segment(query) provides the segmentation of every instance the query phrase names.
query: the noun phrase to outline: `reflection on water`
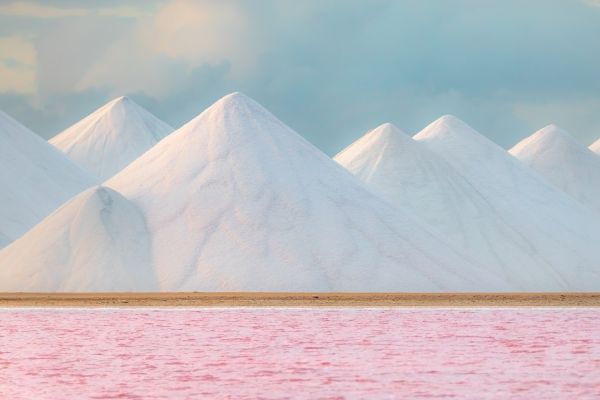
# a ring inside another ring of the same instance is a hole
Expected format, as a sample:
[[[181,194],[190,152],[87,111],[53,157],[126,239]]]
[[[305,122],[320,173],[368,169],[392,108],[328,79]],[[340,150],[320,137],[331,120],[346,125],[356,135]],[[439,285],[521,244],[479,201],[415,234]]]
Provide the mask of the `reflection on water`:
[[[0,310],[0,399],[180,399],[195,398],[336,399],[441,398],[550,398],[579,399],[600,397],[600,310],[586,309],[237,309],[152,310],[136,309],[97,310],[95,309]]]

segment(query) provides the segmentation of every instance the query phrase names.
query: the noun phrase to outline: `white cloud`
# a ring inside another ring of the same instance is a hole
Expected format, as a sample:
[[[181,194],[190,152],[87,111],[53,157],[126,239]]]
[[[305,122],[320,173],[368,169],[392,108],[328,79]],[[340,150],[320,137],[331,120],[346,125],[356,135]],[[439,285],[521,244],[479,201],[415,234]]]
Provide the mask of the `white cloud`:
[[[54,18],[61,17],[82,16],[87,14],[86,10],[79,8],[62,8],[21,1],[12,2],[4,4],[0,4],[0,15],[5,16],[35,17],[38,18]]]
[[[148,16],[152,14],[153,9],[150,7],[137,7],[125,5],[114,6],[116,7],[104,8],[98,8],[93,10],[93,14],[100,16],[131,18],[140,18]]]
[[[247,65],[252,63],[260,42],[257,36],[257,27],[254,22],[240,6],[240,2],[208,0],[199,1],[187,0],[172,0],[158,11],[150,25],[143,28],[142,33],[147,45],[153,48],[157,52],[175,58],[181,58],[189,61],[193,64],[212,63],[218,63],[228,59],[235,65],[241,63]]]
[[[9,37],[0,37],[0,92],[5,92],[10,91],[20,93],[33,93],[36,89],[36,66],[37,54],[32,42],[25,38],[17,36],[11,36]]]
[[[582,0],[583,3],[593,7],[600,7],[600,0]]]
[[[0,16],[17,17],[48,18],[78,17],[92,15],[137,18],[148,14],[147,8],[129,6],[125,5],[121,5],[113,7],[63,7],[44,5],[36,2],[20,1],[14,1],[0,5]]]
[[[265,45],[265,38],[261,36],[261,28],[257,23],[238,2],[226,0],[219,1],[213,0],[172,0],[160,7],[154,15],[139,19],[131,32],[117,41],[98,59],[77,85],[77,89],[82,90],[93,87],[112,87],[116,94],[143,90],[152,96],[162,96],[179,89],[178,82],[183,81],[184,76],[173,76],[173,65],[177,65],[179,72],[186,73],[201,65],[218,65],[224,62],[230,63],[232,76],[240,77],[250,73],[256,68],[259,56]]]

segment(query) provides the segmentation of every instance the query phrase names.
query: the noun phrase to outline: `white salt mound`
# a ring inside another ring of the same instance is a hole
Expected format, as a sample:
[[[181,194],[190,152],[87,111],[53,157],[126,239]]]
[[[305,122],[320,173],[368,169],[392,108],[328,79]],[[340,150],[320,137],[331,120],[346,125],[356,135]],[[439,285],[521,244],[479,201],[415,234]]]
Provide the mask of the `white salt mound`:
[[[445,160],[391,124],[383,124],[368,133],[333,158],[363,181],[375,192],[379,194],[393,205],[409,209],[428,222],[455,244],[478,260],[485,268],[503,277],[516,290],[565,290],[569,288],[550,263],[531,248],[519,232],[504,221],[504,217],[462,176]]]
[[[376,291],[509,290],[509,285],[462,256],[406,210],[394,208],[368,191],[358,180],[252,100],[239,92],[225,97],[162,141],[106,183],[137,205],[144,215],[152,238],[153,259],[160,289],[166,291],[189,290]]]
[[[589,149],[593,151],[595,153],[599,155],[600,155],[600,139],[599,139],[591,145],[590,144]]]
[[[549,125],[526,138],[513,147],[509,152],[514,156],[536,171],[553,184],[585,205],[600,212],[600,158],[568,133],[555,125]]]
[[[600,289],[600,220],[597,213],[587,208],[546,181],[542,177],[498,146],[455,117],[446,116],[437,120],[418,133],[414,138],[442,157],[479,192],[504,219],[506,223],[519,233],[524,245],[528,246],[531,252],[543,257],[553,268],[553,276],[559,276],[568,290],[594,291]],[[543,280],[546,276],[538,276]]]
[[[66,154],[75,162],[83,168],[104,180],[110,178],[174,130],[171,127],[127,97],[120,97],[108,103],[50,140],[50,143]]]
[[[0,249],[19,237],[63,203],[76,194],[97,183],[96,179],[82,170],[61,153],[38,136],[0,110]]]
[[[91,291],[149,291],[158,289],[152,263],[150,241],[143,216],[137,208],[121,195],[110,189],[102,187],[92,187],[68,202],[37,225],[23,237],[0,251],[0,291],[59,291],[68,292]]]

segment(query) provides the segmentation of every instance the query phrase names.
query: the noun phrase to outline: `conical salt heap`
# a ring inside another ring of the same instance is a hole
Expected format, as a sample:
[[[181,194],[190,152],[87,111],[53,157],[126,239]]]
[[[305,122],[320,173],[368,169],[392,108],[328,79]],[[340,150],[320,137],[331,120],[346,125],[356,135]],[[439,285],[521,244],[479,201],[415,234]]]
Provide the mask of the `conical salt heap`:
[[[103,180],[108,179],[121,170],[173,131],[171,127],[127,97],[119,97],[103,106],[83,119],[51,139],[50,143],[66,154],[75,162],[83,168]]]
[[[553,184],[585,205],[600,213],[600,158],[589,149],[579,142],[567,132],[555,125],[549,125],[521,141],[511,149],[510,153],[536,171]]]

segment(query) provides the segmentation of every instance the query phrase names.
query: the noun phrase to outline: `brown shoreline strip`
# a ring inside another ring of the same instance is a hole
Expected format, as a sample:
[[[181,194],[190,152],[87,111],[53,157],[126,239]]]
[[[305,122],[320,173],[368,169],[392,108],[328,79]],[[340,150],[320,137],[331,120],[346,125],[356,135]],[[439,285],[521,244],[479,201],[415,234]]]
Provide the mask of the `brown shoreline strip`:
[[[0,293],[0,307],[600,307],[600,292],[590,293],[330,293],[252,292],[198,292],[132,293]]]

